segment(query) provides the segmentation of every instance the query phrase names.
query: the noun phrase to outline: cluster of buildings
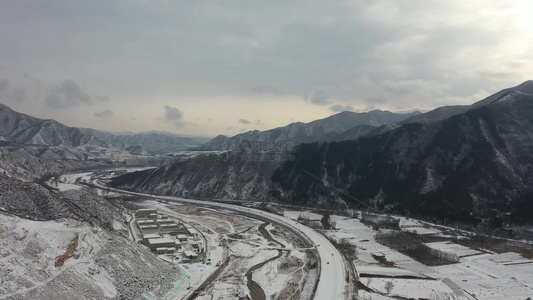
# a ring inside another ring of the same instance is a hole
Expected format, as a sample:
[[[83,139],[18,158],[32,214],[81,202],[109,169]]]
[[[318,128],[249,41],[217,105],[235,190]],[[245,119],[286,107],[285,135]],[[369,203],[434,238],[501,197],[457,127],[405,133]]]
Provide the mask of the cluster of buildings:
[[[136,224],[142,236],[142,243],[148,247],[155,254],[174,254],[180,253],[182,257],[182,261],[190,261],[198,258],[198,254],[204,252],[203,244],[198,239],[198,232],[191,227],[181,222],[168,218],[168,216],[158,213],[156,209],[139,209],[136,213]]]

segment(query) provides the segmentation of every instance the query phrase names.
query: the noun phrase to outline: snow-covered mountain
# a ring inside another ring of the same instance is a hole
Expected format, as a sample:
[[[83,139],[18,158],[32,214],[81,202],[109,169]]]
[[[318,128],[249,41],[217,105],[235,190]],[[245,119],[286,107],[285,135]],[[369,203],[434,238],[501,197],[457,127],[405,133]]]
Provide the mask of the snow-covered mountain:
[[[0,135],[3,140],[11,143],[20,144],[29,144],[55,146],[69,148],[87,145],[103,147],[108,147],[108,145],[92,135],[79,128],[66,126],[54,120],[44,120],[14,111],[10,108],[0,103]]]
[[[503,90],[447,118],[441,115],[434,119],[426,116],[427,122],[409,122],[402,126],[351,141],[302,144],[291,154],[279,161],[260,155],[250,157],[250,153],[235,151],[222,155],[200,157],[155,170],[126,175],[115,180],[114,185],[144,192],[203,198],[221,198],[289,202],[315,206],[338,204],[364,208],[371,207],[379,209],[471,223],[496,224],[503,222],[532,222],[527,216],[533,213],[533,81],[528,81],[514,88]]]
[[[52,192],[38,184],[7,179],[0,182],[0,298],[5,299],[128,299],[139,299],[148,291],[165,293],[172,282],[177,280],[181,273],[172,266],[156,257],[146,247],[128,239],[128,235],[124,215],[126,211],[123,207],[89,191],[72,190],[60,193]],[[72,241],[76,241],[75,249],[63,265],[57,265],[58,257],[63,256]]]
[[[326,118],[306,123],[299,122],[290,124],[286,126],[264,131],[250,131],[230,137],[219,135],[204,145],[196,149],[205,150],[229,150],[238,149],[239,145],[242,141],[249,141],[290,142],[294,144],[317,141],[327,141],[341,139],[348,137],[352,138],[355,131],[342,137],[342,133],[347,131],[355,127],[363,125],[378,127],[383,125],[396,123],[413,116],[420,114],[418,111],[404,114],[378,110],[374,110],[369,112],[359,113],[345,111]]]
[[[11,144],[28,145],[36,145],[55,146],[65,148],[86,147],[117,148],[123,150],[130,147],[140,147],[147,151],[132,151],[140,155],[159,154],[173,152],[201,145],[210,140],[204,137],[182,136],[164,132],[153,132],[124,134],[107,132],[86,128],[69,127],[54,120],[46,120],[33,117],[13,110],[7,106],[0,103],[0,142],[6,142]]]
[[[504,95],[512,91],[529,94],[533,94],[533,81],[529,80],[517,86],[505,89],[498,92],[482,100],[477,102],[472,105],[466,105],[446,106],[440,107],[428,112],[410,117],[398,123],[401,125],[411,123],[423,123],[425,124],[443,120],[455,115],[489,104],[495,100],[500,98]]]

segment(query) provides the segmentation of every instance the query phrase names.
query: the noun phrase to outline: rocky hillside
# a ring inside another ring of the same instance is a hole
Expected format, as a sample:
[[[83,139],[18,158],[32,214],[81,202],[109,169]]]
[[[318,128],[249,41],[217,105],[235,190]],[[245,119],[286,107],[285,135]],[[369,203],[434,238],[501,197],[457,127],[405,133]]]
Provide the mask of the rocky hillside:
[[[89,153],[60,147],[54,147],[35,145],[21,145],[15,146],[12,145],[0,147],[0,175],[13,179],[25,181],[35,181],[48,174],[57,174],[78,168],[98,165],[105,163],[103,161],[89,160]]]
[[[302,204],[330,206],[336,204],[423,216],[431,216],[441,221],[447,219],[469,223],[495,225],[508,221],[517,222],[532,222],[527,216],[533,213],[533,82],[529,81],[517,87],[505,90],[485,99],[450,117],[426,123],[409,123],[392,130],[351,141],[303,144],[277,169],[275,163],[259,162],[247,163],[246,153],[234,152],[219,156],[201,157],[149,172],[126,175],[115,180],[113,185],[145,192],[197,197],[279,201]]]
[[[216,137],[205,145],[197,148],[199,150],[233,150],[239,148],[239,144],[243,141],[266,141],[287,142],[295,145],[306,142],[340,140],[347,138],[356,138],[360,136],[354,133],[364,134],[368,131],[355,131],[343,135],[341,134],[355,127],[363,125],[378,127],[387,124],[396,123],[413,116],[420,114],[420,112],[416,112],[405,114],[392,113],[388,111],[375,110],[370,112],[358,113],[345,111],[331,116],[327,118],[313,121],[309,123],[292,123],[286,126],[264,131],[260,131],[256,130],[247,132],[231,137],[221,135]]]
[[[177,269],[153,255],[147,248],[123,237],[110,230],[103,230],[97,226],[71,219],[63,219],[55,221],[33,221],[0,213],[0,299],[43,300],[70,299],[139,299],[147,297],[161,299],[173,287],[172,283],[178,280],[181,274],[181,269]],[[57,265],[58,257],[64,254],[73,240],[76,244],[72,256],[65,261],[63,265]],[[125,226],[120,221],[115,227]]]
[[[225,153],[194,157],[190,159],[155,169],[130,173],[114,179],[112,185],[145,193],[164,195],[178,195],[183,197],[215,199],[239,199],[272,200],[269,194],[265,193],[271,186],[271,177],[274,171],[280,166],[288,154],[278,154],[274,155],[266,153],[253,154],[237,151],[225,152]]]

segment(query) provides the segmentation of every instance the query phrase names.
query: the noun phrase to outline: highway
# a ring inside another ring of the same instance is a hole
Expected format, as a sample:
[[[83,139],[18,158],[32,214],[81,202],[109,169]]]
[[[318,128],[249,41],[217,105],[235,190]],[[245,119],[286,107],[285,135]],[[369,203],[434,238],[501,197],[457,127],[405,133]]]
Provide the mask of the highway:
[[[339,251],[323,235],[312,229],[286,217],[256,209],[223,203],[204,200],[197,200],[166,196],[160,196],[133,192],[111,188],[101,184],[95,179],[92,184],[100,188],[122,193],[148,197],[169,201],[196,205],[229,210],[242,214],[252,216],[288,227],[294,232],[311,242],[317,250],[319,256],[320,266],[320,275],[314,298],[317,300],[327,300],[331,299],[340,300],[347,298],[346,267]]]

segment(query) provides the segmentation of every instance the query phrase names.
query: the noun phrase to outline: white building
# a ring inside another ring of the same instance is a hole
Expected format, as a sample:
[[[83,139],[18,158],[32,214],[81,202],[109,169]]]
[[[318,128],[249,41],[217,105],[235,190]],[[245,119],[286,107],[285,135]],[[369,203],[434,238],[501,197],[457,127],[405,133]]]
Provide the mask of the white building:
[[[188,250],[187,250],[183,252],[183,255],[185,258],[193,260],[197,258],[198,256],[195,252]]]
[[[197,237],[197,232],[194,228],[187,226],[186,229],[187,234],[194,237]]]
[[[183,234],[179,234],[178,236],[177,234],[177,239],[181,242],[187,242],[188,238],[188,236]]]
[[[138,225],[139,228],[143,234],[156,233],[160,232],[159,231],[159,227],[156,225]]]
[[[157,225],[155,221],[150,219],[139,219],[136,221],[138,225]]]
[[[147,241],[147,245],[150,250],[154,252],[159,251],[163,251],[162,247],[163,248],[174,248],[173,252],[177,249],[181,248],[181,242],[175,240],[171,238],[165,237],[167,238],[162,238],[148,239]],[[162,248],[160,249],[158,251],[158,248]],[[170,251],[170,249],[167,250]]]
[[[157,209],[141,209],[137,210],[137,218],[141,219],[144,218],[150,218],[150,216],[154,214],[157,216]]]
[[[149,234],[144,234],[142,235],[143,239],[143,243],[146,245],[147,245],[147,241],[150,239],[154,239],[161,238],[160,234],[155,233],[151,233]]]
[[[174,220],[170,219],[166,218],[168,219],[157,219],[157,223],[161,225],[166,224],[174,224],[178,223]]]
[[[170,232],[177,231],[181,228],[180,227],[178,224],[174,223],[166,223],[164,224],[159,224],[162,233],[163,232],[167,233]]]

